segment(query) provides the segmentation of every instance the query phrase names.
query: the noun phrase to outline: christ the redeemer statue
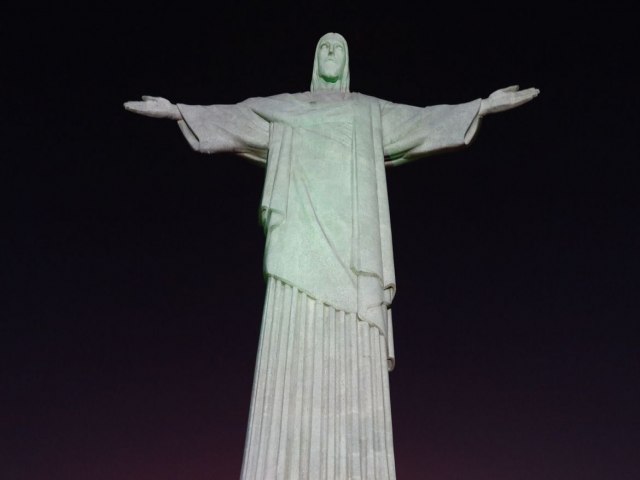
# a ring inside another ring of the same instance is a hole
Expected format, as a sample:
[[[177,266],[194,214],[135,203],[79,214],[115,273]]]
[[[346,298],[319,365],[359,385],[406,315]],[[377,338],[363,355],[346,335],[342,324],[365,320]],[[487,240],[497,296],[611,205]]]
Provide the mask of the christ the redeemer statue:
[[[539,90],[510,87],[496,91],[487,98],[459,105],[442,105],[422,108],[394,103],[350,91],[347,42],[337,33],[323,35],[316,47],[310,92],[249,99],[234,105],[193,106],[173,103],[158,97],[143,97],[143,101],[125,103],[126,110],[148,116],[175,120],[192,148],[203,153],[231,152],[267,166],[260,213],[266,236],[264,267],[267,287],[241,478],[245,480],[342,479],[382,480],[395,479],[388,373],[394,364],[391,306],[396,287],[384,166],[394,166],[441,151],[470,143],[482,116],[520,106],[537,96]]]

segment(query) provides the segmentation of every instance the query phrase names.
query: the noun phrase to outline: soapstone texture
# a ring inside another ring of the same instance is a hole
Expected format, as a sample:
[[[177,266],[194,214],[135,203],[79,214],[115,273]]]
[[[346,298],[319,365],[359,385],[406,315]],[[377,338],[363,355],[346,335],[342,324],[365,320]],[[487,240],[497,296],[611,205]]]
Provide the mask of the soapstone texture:
[[[346,41],[339,34],[327,34],[319,40],[314,59],[311,88],[308,92],[249,99],[234,105],[199,106],[176,104],[157,97],[143,97],[143,102],[126,102],[126,109],[148,116],[175,119],[192,149],[204,153],[233,152],[265,167],[265,181],[259,215],[266,234],[264,270],[267,288],[241,478],[245,480],[298,479],[395,479],[388,372],[394,367],[393,329],[391,306],[396,289],[385,168],[470,143],[482,115],[509,109],[533,99],[539,92],[535,89],[519,90],[515,86],[493,92],[489,97],[458,105],[444,105],[422,108],[389,102],[349,90],[349,55]]]

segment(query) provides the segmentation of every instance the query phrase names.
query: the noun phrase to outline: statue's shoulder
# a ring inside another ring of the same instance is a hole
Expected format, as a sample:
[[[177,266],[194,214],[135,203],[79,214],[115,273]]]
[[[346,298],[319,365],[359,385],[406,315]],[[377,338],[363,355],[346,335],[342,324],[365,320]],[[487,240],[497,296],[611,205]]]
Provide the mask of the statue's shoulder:
[[[246,99],[241,103],[251,105],[266,105],[270,104],[274,105],[279,104],[290,104],[304,102],[308,101],[309,97],[309,92],[302,92],[298,93],[285,93],[262,97],[254,97]]]
[[[285,93],[272,96],[271,98],[284,101],[293,100],[299,101],[302,100],[307,100],[310,96],[310,91],[305,92],[289,93]]]
[[[274,101],[285,102],[297,102],[308,103],[315,100],[314,94],[309,91],[304,92],[280,94],[264,98]],[[346,99],[353,101],[365,103],[386,103],[386,101],[375,97],[356,92],[351,92],[346,95]]]
[[[285,93],[262,97],[251,97],[240,103],[251,105],[262,104],[281,104],[308,103],[314,100],[313,94],[307,90],[306,92],[290,93]],[[380,104],[391,103],[385,100],[358,92],[350,92],[347,97],[349,100],[361,103]]]
[[[257,97],[246,100],[248,101],[261,101],[284,102],[299,102],[308,103],[316,99],[311,91],[304,91],[306,92],[290,93],[286,93],[265,97]],[[346,99],[364,103],[388,103],[387,101],[368,95],[358,92],[351,92],[346,95]]]
[[[351,95],[353,99],[359,102],[364,103],[376,104],[380,104],[389,103],[386,101],[372,96],[357,92],[352,92]]]

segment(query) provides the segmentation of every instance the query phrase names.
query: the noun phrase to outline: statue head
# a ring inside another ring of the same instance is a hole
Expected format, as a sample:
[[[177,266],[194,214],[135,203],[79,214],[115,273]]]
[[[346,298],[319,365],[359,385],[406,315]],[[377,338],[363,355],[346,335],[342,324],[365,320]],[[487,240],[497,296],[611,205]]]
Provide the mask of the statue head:
[[[348,48],[346,40],[339,33],[327,33],[321,37],[317,44],[315,53],[311,87],[311,92],[326,90],[332,90],[344,92],[349,92],[349,65]]]

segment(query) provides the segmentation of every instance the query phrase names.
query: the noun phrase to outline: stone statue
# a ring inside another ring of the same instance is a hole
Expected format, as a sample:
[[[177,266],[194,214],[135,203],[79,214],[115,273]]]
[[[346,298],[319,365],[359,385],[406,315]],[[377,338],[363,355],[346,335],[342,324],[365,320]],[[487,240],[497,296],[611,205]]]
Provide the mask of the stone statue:
[[[518,90],[517,86],[500,89],[486,98],[459,105],[444,105],[422,108],[394,103],[349,91],[349,58],[346,40],[337,33],[323,35],[316,47],[310,92],[249,99],[234,105],[193,106],[171,103],[164,98],[144,96],[143,101],[125,102],[126,110],[148,116],[175,120],[192,148],[202,153],[233,152],[267,167],[260,213],[266,236],[264,267],[267,289],[241,478],[245,480],[298,479],[395,479],[391,423],[388,375],[394,364],[391,306],[396,287],[384,166],[394,166],[454,147],[464,146],[472,139],[482,116],[520,106],[538,95],[538,89]]]

